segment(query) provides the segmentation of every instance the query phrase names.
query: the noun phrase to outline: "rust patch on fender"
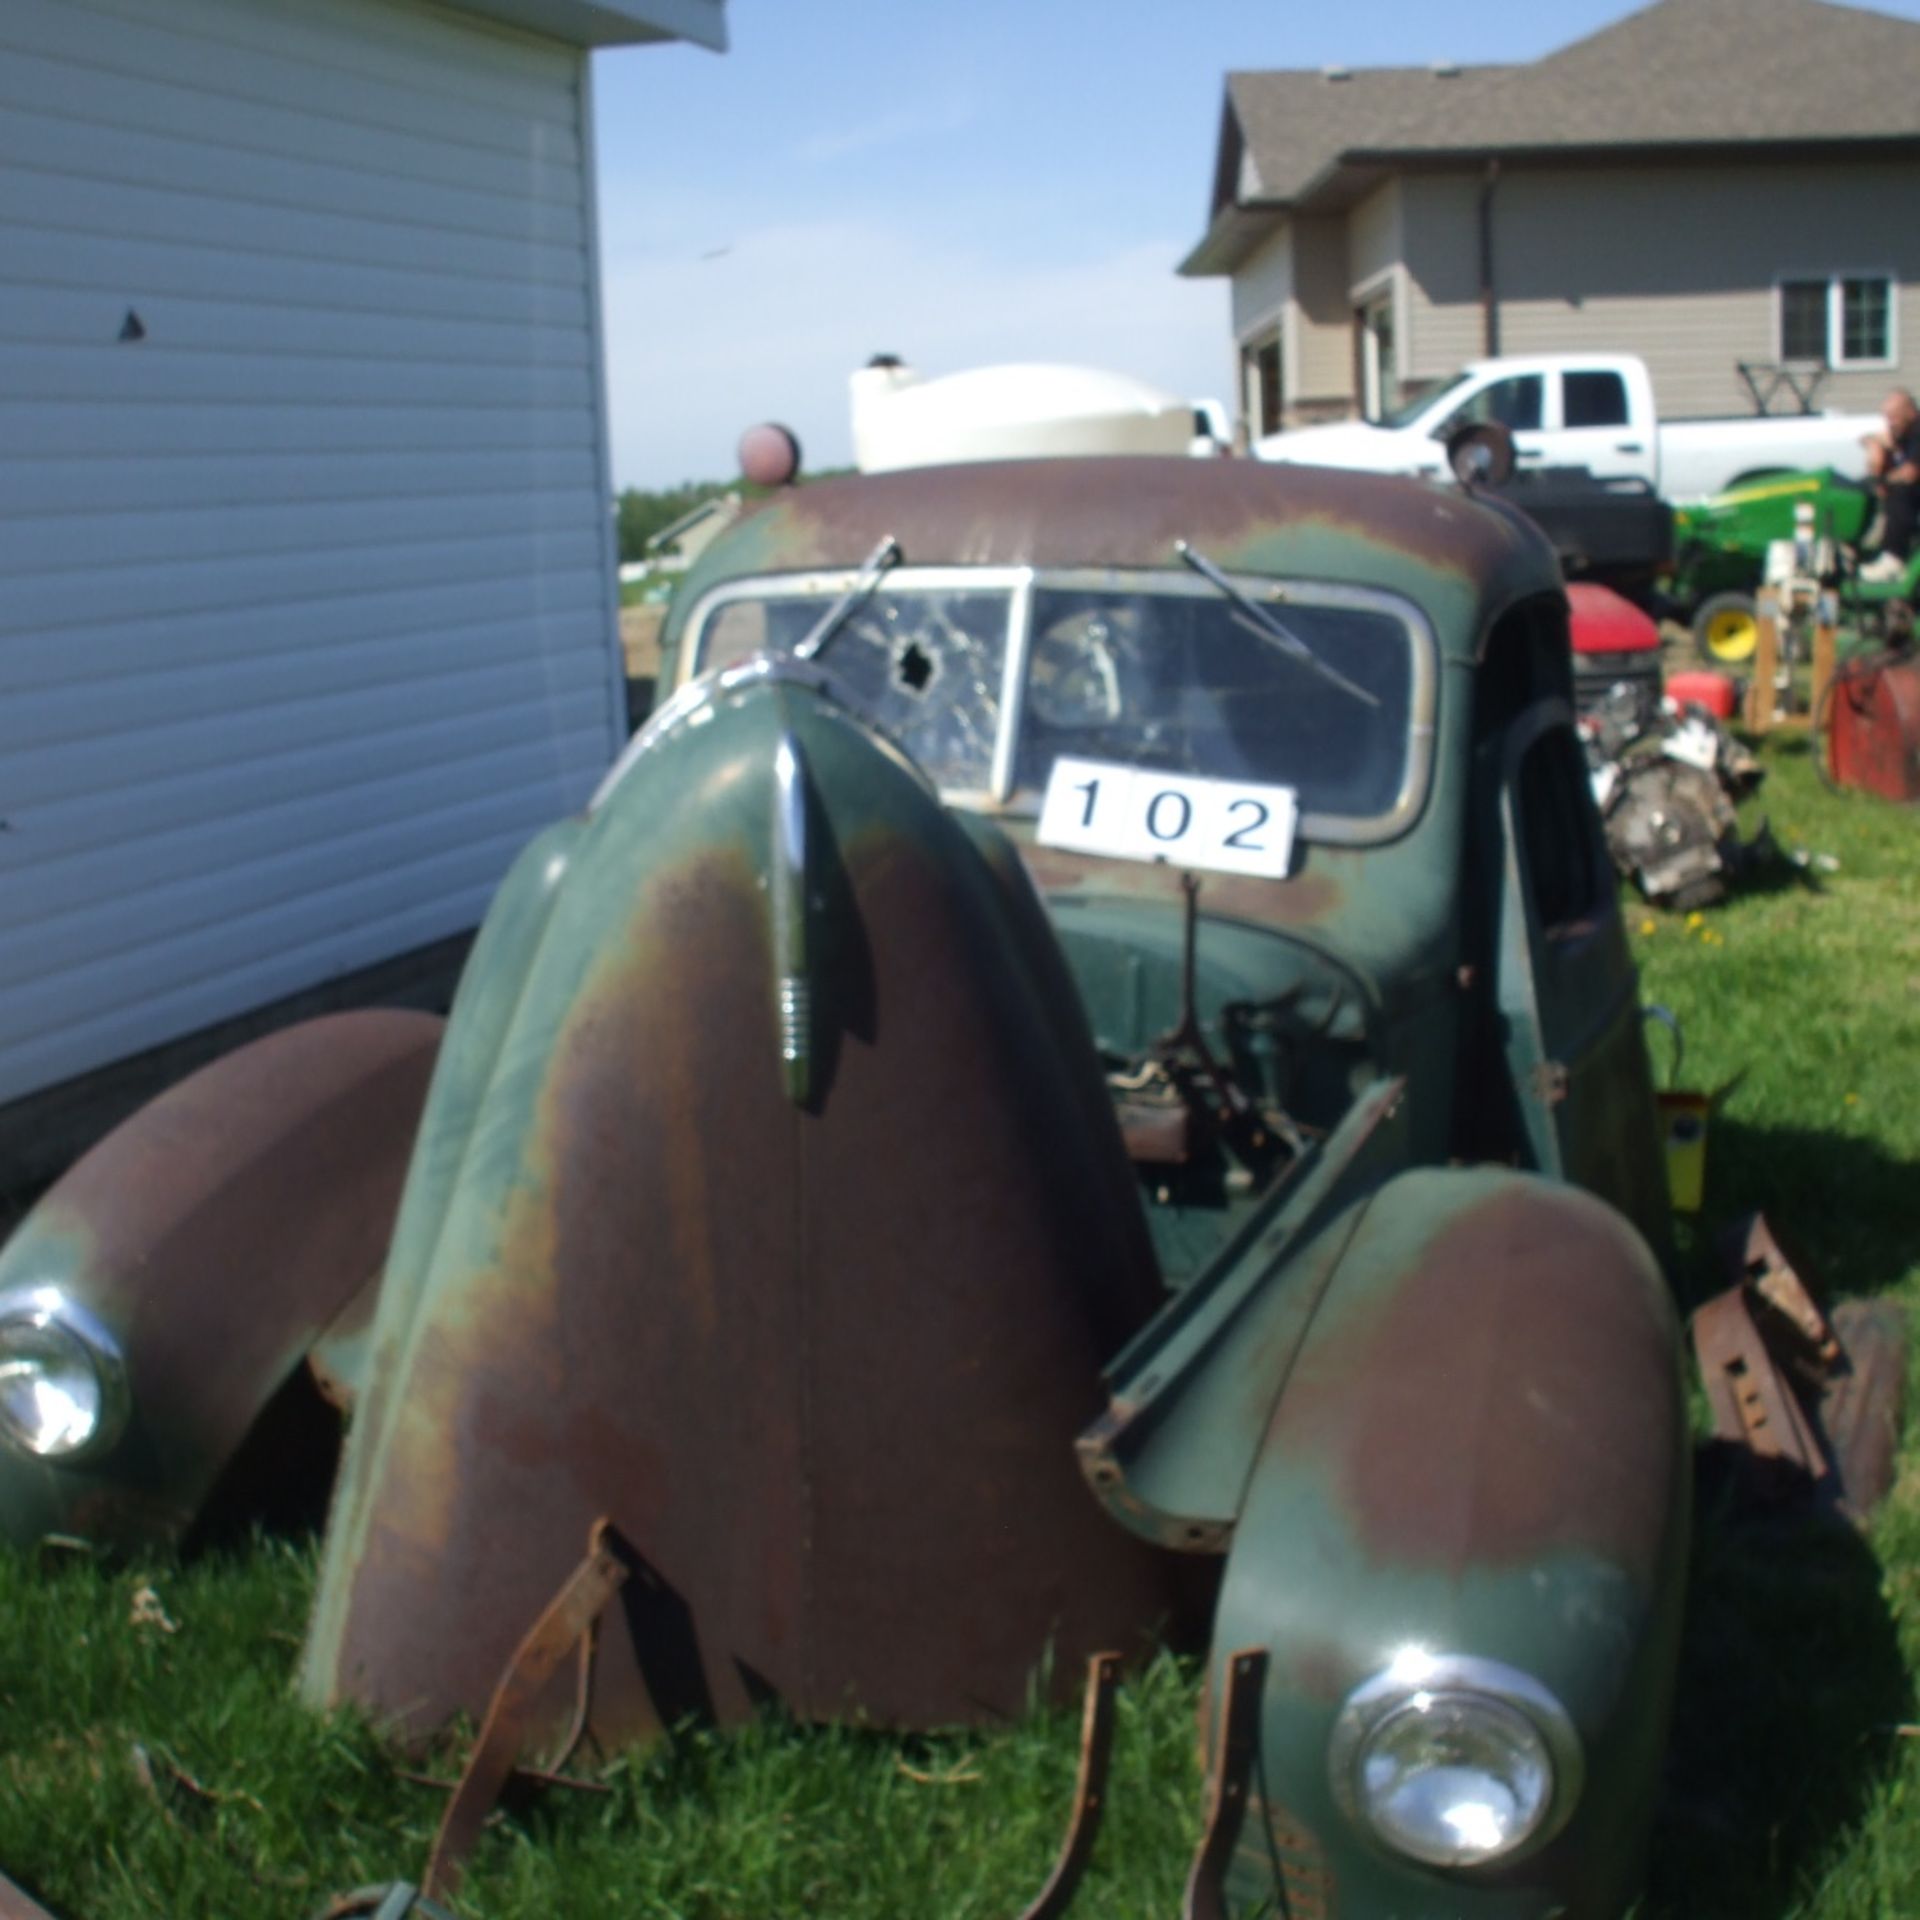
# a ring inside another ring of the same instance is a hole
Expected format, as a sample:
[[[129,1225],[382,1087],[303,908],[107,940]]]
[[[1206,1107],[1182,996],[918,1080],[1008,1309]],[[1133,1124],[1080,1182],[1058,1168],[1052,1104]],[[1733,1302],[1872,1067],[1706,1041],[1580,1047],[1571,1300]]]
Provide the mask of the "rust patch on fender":
[[[1664,1294],[1621,1223],[1595,1202],[1547,1189],[1512,1188],[1453,1218],[1424,1248],[1409,1246],[1406,1271],[1381,1299],[1309,1343],[1277,1411],[1268,1447],[1299,1459],[1336,1461],[1336,1494],[1365,1551],[1376,1559],[1459,1570],[1566,1549],[1595,1551],[1631,1571],[1650,1571],[1661,1557],[1680,1438],[1675,1334]]]

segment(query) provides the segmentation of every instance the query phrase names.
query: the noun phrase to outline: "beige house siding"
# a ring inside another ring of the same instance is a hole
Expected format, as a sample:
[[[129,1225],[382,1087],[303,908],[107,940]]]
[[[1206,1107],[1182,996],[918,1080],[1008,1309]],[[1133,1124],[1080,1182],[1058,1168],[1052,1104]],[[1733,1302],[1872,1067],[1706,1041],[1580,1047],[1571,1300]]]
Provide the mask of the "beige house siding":
[[[1289,412],[1301,419],[1339,417],[1351,411],[1353,382],[1353,330],[1346,220],[1340,215],[1302,215],[1294,221],[1294,295],[1288,324],[1295,366],[1289,390]]]
[[[1483,179],[1480,175],[1414,176],[1403,182],[1406,289],[1402,326],[1402,374],[1409,387],[1441,379],[1484,352],[1483,317],[1479,294],[1478,205]]]
[[[1403,182],[1391,179],[1353,207],[1348,217],[1350,290],[1356,295],[1403,258],[1404,215],[1403,210]]]
[[[1920,380],[1920,236],[1886,210],[1915,203],[1920,165],[1864,162],[1793,166],[1509,170],[1499,182],[1494,203],[1494,263],[1502,352],[1628,351],[1647,359],[1661,412],[1670,417],[1751,412],[1752,402],[1735,363],[1777,361],[1777,280],[1851,273],[1890,273],[1899,284],[1895,304],[1897,367],[1830,371],[1817,392],[1820,406],[1871,409],[1891,386]],[[1407,284],[1404,356],[1409,379],[1436,379],[1483,352],[1477,214],[1482,175],[1410,177],[1403,183]]]
[[[1244,343],[1280,320],[1293,293],[1294,273],[1292,227],[1286,222],[1250,256],[1232,278],[1232,323],[1236,341]]]

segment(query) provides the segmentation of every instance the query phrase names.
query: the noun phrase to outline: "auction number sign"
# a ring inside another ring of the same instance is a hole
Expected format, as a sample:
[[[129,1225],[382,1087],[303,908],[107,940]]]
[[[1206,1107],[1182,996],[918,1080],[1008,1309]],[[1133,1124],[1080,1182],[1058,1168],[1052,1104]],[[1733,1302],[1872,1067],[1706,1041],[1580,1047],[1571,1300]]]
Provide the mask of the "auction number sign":
[[[1289,871],[1298,816],[1297,793],[1293,788],[1164,773],[1116,764],[1064,757],[1055,761],[1044,799],[1037,839],[1044,845],[1120,858],[1280,878]]]

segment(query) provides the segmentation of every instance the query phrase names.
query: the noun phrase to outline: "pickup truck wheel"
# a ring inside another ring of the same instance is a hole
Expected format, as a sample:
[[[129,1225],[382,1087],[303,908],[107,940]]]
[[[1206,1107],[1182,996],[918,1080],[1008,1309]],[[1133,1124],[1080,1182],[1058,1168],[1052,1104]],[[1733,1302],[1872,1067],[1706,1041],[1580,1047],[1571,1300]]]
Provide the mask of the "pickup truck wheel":
[[[1742,663],[1751,658],[1758,644],[1758,614],[1756,600],[1750,595],[1738,592],[1726,592],[1709,597],[1694,614],[1693,632],[1698,650],[1705,659],[1719,666]]]

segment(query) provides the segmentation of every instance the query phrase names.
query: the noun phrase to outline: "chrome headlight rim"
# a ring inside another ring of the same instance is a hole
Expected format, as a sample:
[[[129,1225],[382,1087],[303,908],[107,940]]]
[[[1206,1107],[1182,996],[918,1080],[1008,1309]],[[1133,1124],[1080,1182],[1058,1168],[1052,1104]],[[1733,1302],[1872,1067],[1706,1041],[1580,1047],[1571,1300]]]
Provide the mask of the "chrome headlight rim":
[[[52,1448],[35,1448],[9,1423],[0,1417],[0,1448],[41,1465],[66,1466],[97,1459],[117,1442],[127,1423],[131,1401],[126,1364],[119,1342],[100,1319],[57,1284],[25,1285],[0,1291],[0,1358],[4,1358],[9,1330],[22,1327],[38,1331],[52,1329],[76,1347],[89,1368],[98,1397],[98,1412],[91,1430],[79,1442]]]
[[[1481,1656],[1421,1653],[1401,1656],[1349,1692],[1335,1720],[1328,1749],[1329,1781],[1336,1804],[1359,1832],[1394,1858],[1433,1870],[1464,1876],[1503,1870],[1543,1849],[1562,1831],[1579,1800],[1585,1778],[1585,1751],[1572,1718],[1552,1692],[1529,1673]],[[1423,1695],[1460,1697],[1519,1716],[1540,1740],[1552,1771],[1547,1809],[1523,1837],[1497,1854],[1472,1863],[1426,1858],[1381,1829],[1369,1807],[1358,1778],[1371,1737]]]

